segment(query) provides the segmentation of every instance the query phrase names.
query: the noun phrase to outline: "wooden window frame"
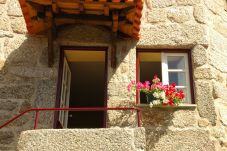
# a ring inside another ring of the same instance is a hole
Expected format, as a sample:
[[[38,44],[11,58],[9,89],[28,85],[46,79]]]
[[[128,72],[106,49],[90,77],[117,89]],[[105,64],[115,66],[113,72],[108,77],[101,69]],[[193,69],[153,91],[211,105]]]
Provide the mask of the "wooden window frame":
[[[138,82],[140,80],[139,77],[140,70],[139,65],[139,53],[147,52],[156,53],[167,54],[187,54],[187,62],[186,66],[188,67],[188,77],[186,82],[189,82],[189,86],[190,94],[189,94],[191,99],[189,100],[190,102],[190,104],[195,104],[194,93],[193,75],[192,66],[191,51],[187,49],[137,49],[136,54],[136,81]],[[136,95],[136,104],[140,104],[139,96],[139,92],[137,90]],[[163,64],[162,60],[161,63]]]

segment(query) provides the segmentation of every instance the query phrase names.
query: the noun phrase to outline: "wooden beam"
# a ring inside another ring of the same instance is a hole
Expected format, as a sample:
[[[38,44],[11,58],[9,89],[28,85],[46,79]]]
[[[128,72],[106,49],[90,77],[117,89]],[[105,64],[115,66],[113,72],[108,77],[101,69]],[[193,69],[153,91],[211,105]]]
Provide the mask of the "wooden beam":
[[[117,60],[116,56],[117,50],[117,33],[112,33],[112,40],[111,55],[111,67],[115,69],[117,65]]]
[[[113,23],[112,30],[113,32],[117,32],[118,28],[118,17],[119,19],[118,13],[119,15],[118,11],[113,11],[112,13],[112,17]]]
[[[55,34],[56,30],[55,32],[56,28],[55,23],[53,17],[50,18],[51,26],[48,31],[48,66],[51,67],[53,66],[54,62],[54,47],[53,43],[55,37],[56,39],[56,32]]]
[[[56,26],[59,26],[67,24],[82,24],[97,25],[101,25],[109,27],[112,27],[112,21],[107,20],[103,20],[99,21],[90,19],[85,19],[79,18],[81,19],[77,18],[79,19],[67,18],[56,18],[55,20]]]

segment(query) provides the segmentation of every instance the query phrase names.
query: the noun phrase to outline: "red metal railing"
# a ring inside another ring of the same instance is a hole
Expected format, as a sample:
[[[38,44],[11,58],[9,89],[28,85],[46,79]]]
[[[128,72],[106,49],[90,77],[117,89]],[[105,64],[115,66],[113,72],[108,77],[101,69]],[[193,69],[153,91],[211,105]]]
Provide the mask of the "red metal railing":
[[[95,107],[97,108],[32,108],[27,110],[23,112],[22,112],[14,117],[10,119],[1,125],[0,124],[0,129],[7,126],[8,125],[25,114],[29,112],[34,112],[36,113],[35,116],[34,129],[36,129],[38,128],[39,112],[42,111],[100,111],[117,110],[121,110],[125,111],[126,110],[137,111],[137,118],[138,122],[137,120],[138,127],[142,126],[140,124],[140,113],[141,109],[139,108],[130,107],[132,108],[123,107],[109,108]]]

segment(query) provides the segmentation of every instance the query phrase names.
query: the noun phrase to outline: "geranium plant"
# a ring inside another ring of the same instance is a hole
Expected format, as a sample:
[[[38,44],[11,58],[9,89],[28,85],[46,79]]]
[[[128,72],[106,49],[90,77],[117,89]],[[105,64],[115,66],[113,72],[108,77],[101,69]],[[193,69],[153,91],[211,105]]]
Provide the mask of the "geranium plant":
[[[183,102],[185,96],[183,90],[178,90],[176,89],[176,85],[177,84],[173,83],[170,85],[163,85],[163,84],[157,76],[156,74],[151,82],[151,83],[148,81],[143,82],[145,83],[132,81],[128,86],[128,91],[137,90],[140,92],[145,93],[146,95],[147,101],[150,105],[152,107],[153,105],[158,106],[162,105],[165,106],[169,105],[170,106],[178,105]]]

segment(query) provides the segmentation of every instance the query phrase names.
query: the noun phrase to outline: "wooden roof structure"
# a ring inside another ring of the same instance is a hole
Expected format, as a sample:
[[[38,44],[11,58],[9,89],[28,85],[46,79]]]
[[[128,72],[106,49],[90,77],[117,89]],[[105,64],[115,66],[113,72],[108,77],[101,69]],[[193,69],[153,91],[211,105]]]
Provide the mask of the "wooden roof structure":
[[[134,38],[139,39],[139,35],[143,4],[143,0],[19,0],[26,23],[27,27],[28,33],[35,34],[48,31],[49,29],[68,24],[81,24],[102,25],[108,27],[115,33],[120,32],[128,35]]]

